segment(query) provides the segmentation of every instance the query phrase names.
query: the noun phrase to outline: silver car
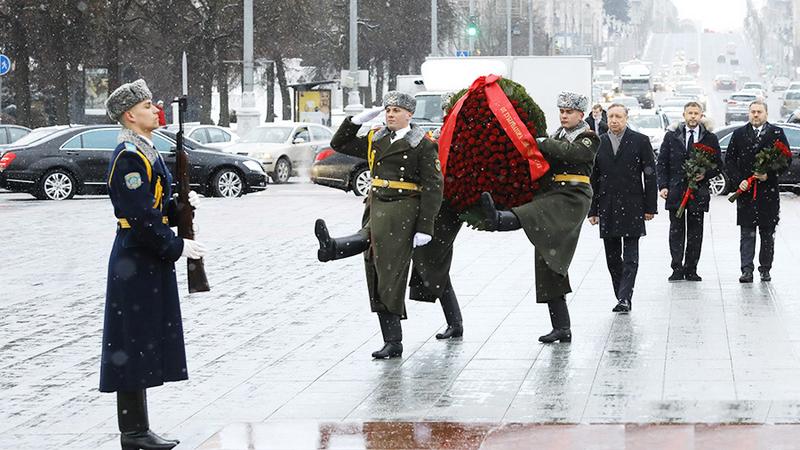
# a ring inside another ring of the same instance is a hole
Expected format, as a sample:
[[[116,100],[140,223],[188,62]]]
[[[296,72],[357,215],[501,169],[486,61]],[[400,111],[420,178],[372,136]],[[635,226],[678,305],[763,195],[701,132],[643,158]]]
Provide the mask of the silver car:
[[[224,148],[225,152],[235,153],[249,156],[261,161],[267,173],[275,184],[286,183],[291,176],[310,176],[310,169],[318,150],[329,145],[333,134],[332,130],[323,125],[299,122],[279,122],[260,126],[248,132],[234,145]]]

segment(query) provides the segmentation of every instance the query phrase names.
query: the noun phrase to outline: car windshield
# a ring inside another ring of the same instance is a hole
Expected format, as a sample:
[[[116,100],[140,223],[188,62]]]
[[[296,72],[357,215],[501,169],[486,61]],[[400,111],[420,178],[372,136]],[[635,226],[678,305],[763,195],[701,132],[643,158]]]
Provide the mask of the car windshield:
[[[663,107],[683,107],[686,103],[687,102],[683,99],[673,99],[669,100],[666,100],[662,102],[660,106]]]
[[[434,122],[436,123],[443,122],[443,114],[441,100],[441,96],[437,95],[418,95],[416,98],[416,107],[411,120],[417,121]]]
[[[288,139],[292,131],[292,127],[261,127],[251,130],[239,141],[243,143],[285,143]]]
[[[800,91],[796,91],[794,92],[786,92],[785,97],[785,99],[790,100],[800,100]]]
[[[637,115],[635,116],[630,116],[629,121],[639,128],[662,128],[661,120],[658,116],[654,115]]]
[[[730,97],[730,100],[741,102],[753,101],[756,100],[756,97],[752,95],[734,95]]]
[[[760,83],[746,83],[743,88],[746,89],[762,89],[762,87]]]
[[[30,144],[55,132],[60,130],[59,129],[50,127],[43,128],[38,128],[33,130],[28,134],[13,143],[14,146],[22,146]]]

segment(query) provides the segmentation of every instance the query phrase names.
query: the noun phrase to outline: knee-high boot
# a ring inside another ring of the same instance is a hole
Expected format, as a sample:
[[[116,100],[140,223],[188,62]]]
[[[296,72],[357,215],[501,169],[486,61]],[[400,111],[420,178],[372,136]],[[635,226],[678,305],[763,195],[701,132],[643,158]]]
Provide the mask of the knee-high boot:
[[[448,283],[440,299],[440,303],[448,325],[446,330],[442,333],[436,333],[436,339],[443,339],[463,337],[463,323],[460,308],[454,291],[451,283],[448,279]]]
[[[121,432],[121,444],[122,450],[164,450],[173,449],[180,441],[164,439],[150,431],[145,389],[137,391],[117,392],[117,411],[119,428]]]
[[[553,329],[550,333],[539,337],[539,341],[543,343],[551,343],[556,341],[565,342],[571,342],[572,337],[570,327],[571,327],[569,313],[565,298],[562,296],[547,303]]]
[[[395,314],[390,313],[378,312],[378,316],[384,341],[384,345],[381,350],[372,353],[372,358],[380,359],[398,357],[402,356],[403,347],[402,344],[402,329],[400,316]]]
[[[482,210],[484,215],[484,225],[487,231],[513,231],[521,228],[521,224],[517,216],[512,211],[501,211],[497,210],[490,193],[482,192],[480,201]]]
[[[320,245],[318,252],[318,257],[319,261],[324,262],[340,259],[356,255],[365,251],[369,248],[369,239],[362,235],[356,234],[338,238],[331,238],[326,225],[323,219],[317,219],[315,226],[315,233]]]

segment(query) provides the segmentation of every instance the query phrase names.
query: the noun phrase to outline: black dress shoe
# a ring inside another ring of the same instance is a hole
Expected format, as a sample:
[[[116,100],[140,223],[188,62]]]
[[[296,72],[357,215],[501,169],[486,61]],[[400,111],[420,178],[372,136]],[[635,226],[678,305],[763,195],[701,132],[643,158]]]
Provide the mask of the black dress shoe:
[[[685,279],[688,281],[698,282],[702,281],[702,277],[701,277],[695,272],[689,272],[685,274]]]
[[[149,430],[144,431],[131,431],[121,433],[121,444],[122,450],[168,450],[173,448],[179,444],[179,440],[169,440],[162,438]]]
[[[621,312],[622,304],[621,300],[620,302],[619,300],[618,302],[612,310],[612,312]]]
[[[385,343],[382,349],[372,353],[372,357],[378,359],[382,359],[398,357],[402,357],[403,348],[402,343],[398,342],[385,342]]]
[[[740,277],[739,280],[740,283],[752,283],[753,281],[753,272],[751,271],[744,271]]]
[[[463,337],[463,327],[461,323],[458,323],[453,325],[448,325],[447,329],[442,333],[437,333],[435,336],[436,339],[441,340],[445,339]]]
[[[631,308],[631,305],[629,301],[625,300],[620,300],[616,307],[613,310],[613,312],[626,313],[630,312]]]
[[[684,275],[682,271],[678,269],[674,269],[672,274],[668,277],[668,281],[680,281],[684,279]]]
[[[559,329],[554,329],[546,335],[540,336],[538,340],[543,343],[552,343],[556,341],[565,342],[571,342],[572,337],[571,332],[569,328],[557,328]]]
[[[760,277],[762,282],[767,282],[771,281],[771,276],[769,270],[764,270],[760,271]]]

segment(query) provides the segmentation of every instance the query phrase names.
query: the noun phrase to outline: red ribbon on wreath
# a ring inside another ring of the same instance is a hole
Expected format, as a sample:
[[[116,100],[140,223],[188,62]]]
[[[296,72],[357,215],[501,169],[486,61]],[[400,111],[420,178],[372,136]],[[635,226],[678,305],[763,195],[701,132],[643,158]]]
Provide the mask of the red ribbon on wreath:
[[[737,188],[736,192],[729,197],[729,202],[734,202],[740,196],[745,192],[751,188],[753,189],[753,200],[755,201],[757,197],[757,192],[758,178],[753,175],[748,177],[746,181],[747,181],[748,185],[747,189],[742,190],[741,188]]]
[[[442,127],[438,143],[439,149],[439,157],[442,173],[445,174],[450,146],[455,128],[458,115],[464,102],[472,92],[484,88],[490,109],[506,133],[517,149],[528,162],[532,181],[539,179],[549,170],[550,166],[542,154],[534,137],[527,128],[497,82],[501,77],[496,75],[480,76],[473,82],[468,91],[457,101]]]

